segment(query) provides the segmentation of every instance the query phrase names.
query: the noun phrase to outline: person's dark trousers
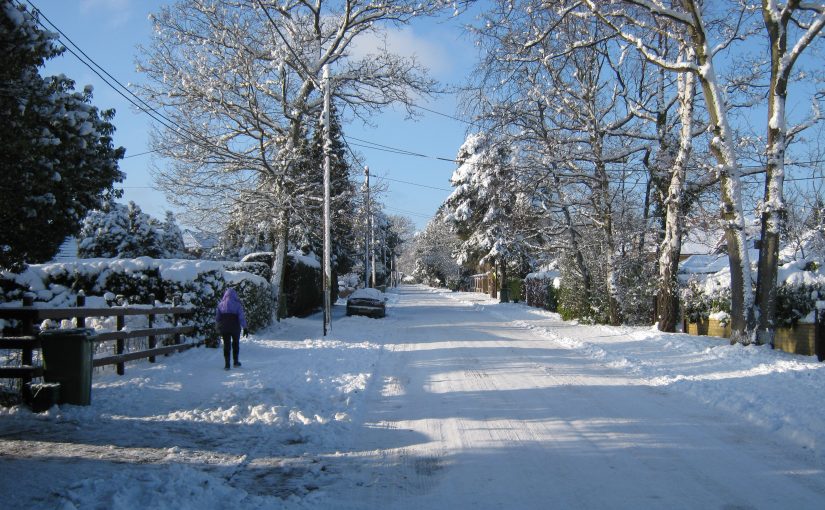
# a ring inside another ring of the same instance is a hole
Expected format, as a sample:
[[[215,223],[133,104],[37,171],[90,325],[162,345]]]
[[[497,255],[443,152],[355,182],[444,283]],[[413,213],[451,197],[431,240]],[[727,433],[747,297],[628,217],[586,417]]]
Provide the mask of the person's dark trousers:
[[[222,334],[223,342],[223,348],[226,368],[230,368],[230,347],[233,361],[237,364],[239,360],[239,341],[240,335],[228,334]]]

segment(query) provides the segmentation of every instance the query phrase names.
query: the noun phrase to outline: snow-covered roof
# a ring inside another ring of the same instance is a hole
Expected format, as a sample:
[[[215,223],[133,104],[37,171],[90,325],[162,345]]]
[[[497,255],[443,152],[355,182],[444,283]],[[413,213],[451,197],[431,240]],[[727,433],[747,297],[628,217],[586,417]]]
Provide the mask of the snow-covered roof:
[[[722,270],[728,267],[728,258],[727,254],[714,254],[710,255],[691,255],[679,264],[679,274],[712,274]]]
[[[78,245],[77,238],[70,236],[68,236],[61,245],[57,253],[51,262],[66,262],[76,260],[78,257]]]
[[[182,232],[185,249],[190,250],[200,249],[207,250],[212,248],[217,244],[217,240],[209,234],[201,232],[195,232],[187,229]]]
[[[384,294],[380,290],[373,288],[361,288],[354,291],[348,298],[365,299],[374,299],[380,301],[384,301]]]
[[[722,253],[726,250],[726,240],[724,230],[719,224],[711,223],[712,224],[703,223],[686,227],[682,242],[681,253],[682,257],[694,255],[710,255]],[[761,233],[758,221],[752,220],[747,220],[745,228],[746,237],[750,242],[748,243],[751,248],[754,246],[753,241],[760,238]]]

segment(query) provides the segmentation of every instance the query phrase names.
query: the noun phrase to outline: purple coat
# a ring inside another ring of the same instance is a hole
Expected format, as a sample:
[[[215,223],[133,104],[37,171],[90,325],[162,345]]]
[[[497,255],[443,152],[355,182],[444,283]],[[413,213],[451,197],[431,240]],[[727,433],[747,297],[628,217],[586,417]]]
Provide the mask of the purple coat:
[[[229,287],[225,292],[223,297],[219,303],[216,310],[216,323],[221,334],[225,334],[240,335],[241,329],[247,327],[243,306],[235,290]]]

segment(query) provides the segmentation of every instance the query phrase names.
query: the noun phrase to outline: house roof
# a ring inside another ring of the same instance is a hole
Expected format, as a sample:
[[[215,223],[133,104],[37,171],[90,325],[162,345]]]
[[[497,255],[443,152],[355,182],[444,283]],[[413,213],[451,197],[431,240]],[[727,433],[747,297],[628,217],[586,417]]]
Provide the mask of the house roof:
[[[187,229],[182,234],[185,248],[188,250],[199,249],[207,250],[212,248],[217,244],[217,240],[207,233],[191,231]]]

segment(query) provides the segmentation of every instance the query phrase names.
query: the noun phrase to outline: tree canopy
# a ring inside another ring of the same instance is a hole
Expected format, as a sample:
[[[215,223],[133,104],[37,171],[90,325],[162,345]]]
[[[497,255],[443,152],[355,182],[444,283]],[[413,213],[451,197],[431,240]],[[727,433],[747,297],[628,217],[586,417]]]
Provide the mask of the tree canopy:
[[[92,92],[91,86],[75,92],[75,82],[64,76],[42,77],[39,72],[45,61],[62,53],[63,49],[56,41],[56,35],[39,28],[36,16],[10,0],[2,0],[0,7],[0,50],[4,64],[0,68],[0,160],[0,188],[5,198],[0,201],[0,216],[3,226],[0,230],[0,267],[13,268],[26,263],[45,262],[54,256],[66,236],[77,233],[82,219],[90,209],[99,207],[109,198],[119,196],[113,185],[124,177],[117,165],[126,149],[113,147],[113,110],[100,111],[91,104]]]

